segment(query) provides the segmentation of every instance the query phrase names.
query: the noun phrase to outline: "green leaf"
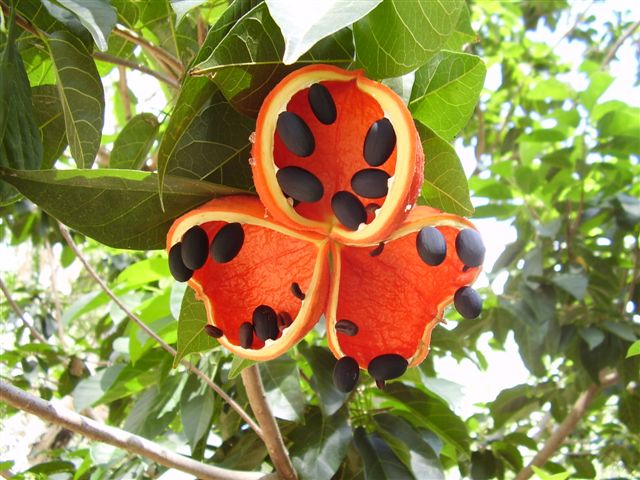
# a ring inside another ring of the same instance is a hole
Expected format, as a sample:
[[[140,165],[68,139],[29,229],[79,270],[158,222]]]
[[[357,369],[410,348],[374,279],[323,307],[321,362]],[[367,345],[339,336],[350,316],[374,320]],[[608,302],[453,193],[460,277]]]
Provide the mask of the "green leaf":
[[[589,346],[590,350],[592,350],[602,343],[605,338],[605,334],[600,329],[593,327],[589,327],[587,328],[580,328],[578,331],[579,335],[586,341]]]
[[[176,24],[179,24],[187,13],[191,10],[205,3],[208,0],[171,0],[171,6],[176,14]]]
[[[548,473],[544,470],[535,466],[531,466],[536,475],[542,480],[565,480],[567,479],[572,475],[568,472],[564,472],[553,474]]]
[[[625,424],[629,431],[637,434],[640,433],[640,394],[626,391],[621,396],[618,405],[618,415],[621,422]]]
[[[182,302],[178,324],[178,328],[177,353],[173,363],[173,368],[177,367],[182,359],[188,354],[210,350],[220,344],[216,340],[205,333],[204,328],[207,324],[207,319],[206,310],[203,302],[196,299],[194,289],[188,288],[185,293]]]
[[[266,4],[261,3],[242,17],[219,43],[209,58],[195,66],[191,71],[191,75],[211,75],[220,89],[237,110],[248,115],[255,116],[268,92],[288,73],[298,68],[302,64],[313,63],[350,64],[353,57],[352,33],[347,29],[343,29],[319,42],[294,65],[286,66],[281,62],[284,49],[284,41],[278,27],[271,17]]]
[[[401,462],[386,442],[378,434],[367,434],[363,427],[357,427],[354,432],[354,443],[361,457],[364,467],[366,480],[382,480],[386,479],[395,480],[413,480],[414,478],[410,472]]]
[[[555,78],[550,78],[537,82],[529,92],[527,96],[530,100],[546,101],[547,100],[564,100],[573,96],[573,90],[566,84]]]
[[[175,171],[178,176],[180,171],[186,170],[187,175],[190,175],[191,159],[184,155],[178,155],[178,145],[188,145],[190,141],[190,127],[217,91],[216,85],[207,78],[186,76],[177,99],[176,104],[162,138],[158,153],[158,177],[161,195],[163,192],[165,175],[170,171]],[[222,38],[236,22],[240,18],[256,4],[258,0],[240,0],[234,2],[224,13],[208,33],[204,43],[194,61],[198,63],[209,57]],[[193,176],[198,176],[197,172],[191,172]],[[224,141],[224,138],[219,138],[218,141]],[[212,160],[209,156],[207,163]]]
[[[569,459],[576,471],[572,478],[596,478],[597,473],[592,463],[588,457],[572,456]]]
[[[466,177],[458,156],[452,146],[436,135],[430,130],[418,124],[417,126],[425,155],[425,177],[421,197],[426,204],[444,211],[464,216],[471,216],[474,210],[470,200]]]
[[[214,395],[211,389],[207,388],[202,391],[197,389],[189,394],[185,395],[180,403],[180,414],[184,431],[190,446],[194,450],[199,441],[207,434],[210,424],[214,409]]]
[[[105,0],[56,0],[74,14],[90,33],[97,47],[102,51],[107,51],[107,39],[116,22],[116,10]]]
[[[401,0],[385,0],[368,15],[356,23],[353,28],[358,63],[364,67],[369,77],[378,79],[399,76],[416,69],[424,64],[440,50],[447,39],[455,30],[464,2],[460,0],[452,0],[420,2],[412,2]]]
[[[288,439],[293,443],[290,452],[293,464],[301,479],[306,480],[327,479],[332,478],[340,466],[347,453],[347,449],[352,439],[352,431],[348,421],[348,417],[345,411],[341,410],[330,416],[324,416],[318,408],[312,406],[304,418],[304,425],[300,425],[288,435]]]
[[[464,423],[458,416],[453,413],[445,402],[439,398],[430,396],[418,389],[406,386],[400,383],[394,383],[388,386],[384,394],[387,398],[395,400],[392,405],[398,409],[398,413],[409,420],[413,425],[429,429],[446,441],[452,444],[461,454],[468,454],[470,440]]]
[[[100,145],[104,120],[105,103],[102,83],[98,72],[90,53],[77,37],[65,32],[56,32],[49,37],[46,42],[56,70],[57,85],[64,114],[66,129],[66,133],[72,155],[79,168],[89,168],[93,163]]]
[[[471,456],[470,477],[473,480],[488,480],[495,477],[497,464],[496,459],[490,450],[486,450],[482,451],[474,451]]]
[[[579,93],[579,98],[585,107],[589,110],[594,106],[597,101],[608,88],[615,79],[609,73],[602,71],[596,71],[589,74],[590,82],[586,90]]]
[[[578,271],[576,272],[555,274],[552,279],[552,282],[572,295],[578,300],[582,300],[587,289],[588,283],[588,277],[583,273]]]
[[[503,459],[509,466],[512,470],[518,472],[523,468],[523,461],[521,453],[516,446],[505,441],[496,441],[491,444],[491,448],[496,456]]]
[[[318,395],[319,404],[325,416],[332,416],[343,405],[349,394],[339,391],[335,386],[333,380],[333,371],[336,361],[333,355],[325,348],[317,346],[312,346],[308,347],[302,343],[298,348],[309,364],[313,372],[310,382],[313,390]]]
[[[390,414],[379,414],[373,418],[380,428],[379,432],[383,438],[390,446],[401,461],[410,469],[416,478],[435,480],[444,479],[444,473],[438,456],[431,446],[403,419]]]
[[[444,49],[451,50],[460,50],[465,44],[479,42],[479,38],[471,26],[471,13],[466,2],[462,6],[454,32],[450,35],[443,46]]]
[[[640,355],[640,340],[636,340],[629,348],[626,355],[626,358],[631,358],[629,357]]]
[[[29,82],[24,66],[15,43],[16,34],[15,15],[13,8],[9,23],[9,30],[0,59],[0,167],[7,167],[19,169],[39,169],[42,162],[42,145],[35,118]],[[14,201],[18,196],[15,189],[0,181],[0,205]]]
[[[256,361],[242,358],[238,356],[234,356],[232,360],[230,369],[228,375],[229,381],[235,378],[246,368],[257,363]]]
[[[619,322],[615,322],[610,320],[606,320],[601,324],[605,329],[622,339],[631,342],[635,342],[637,338],[633,328],[630,324]]]
[[[160,207],[156,174],[127,170],[61,170],[17,171],[0,168],[0,178],[15,186],[20,192],[48,213],[73,229],[112,247],[144,250],[165,248],[167,231],[176,217],[217,196],[228,195],[242,192],[231,188],[178,177],[166,177],[165,182],[165,198],[167,202],[164,212]]]
[[[115,381],[120,373],[126,366],[119,364],[98,371],[91,376],[79,382],[73,391],[72,395],[74,402],[74,406],[80,411],[92,405],[100,399]]]
[[[260,363],[259,367],[266,395],[267,400],[275,417],[285,420],[294,421],[298,420],[303,414],[305,403],[305,399],[300,386],[301,381],[296,362],[286,354],[267,362]]]
[[[56,161],[62,154],[67,145],[64,116],[57,89],[54,85],[40,85],[32,88],[32,101],[43,147],[43,153],[42,168],[47,169],[52,168]]]
[[[148,113],[142,113],[133,117],[121,131],[114,143],[113,149],[111,153],[109,166],[112,168],[139,170],[144,164],[158,132],[159,123],[155,115]]]
[[[625,106],[625,108],[608,112],[597,122],[597,127],[601,136],[626,136],[631,137],[637,140],[640,136],[640,108],[636,108]]]
[[[322,2],[296,2],[277,0],[266,0],[270,15],[279,27],[285,40],[285,48],[283,56],[283,64],[289,65],[295,62],[315,44],[322,39],[355,22],[366,15],[378,5],[382,0],[360,0],[356,1],[332,0],[326,0]]]
[[[466,125],[474,110],[484,83],[486,68],[484,62],[477,56],[447,51],[442,51],[425,65],[417,70],[409,107],[414,117],[444,139],[451,140]]]

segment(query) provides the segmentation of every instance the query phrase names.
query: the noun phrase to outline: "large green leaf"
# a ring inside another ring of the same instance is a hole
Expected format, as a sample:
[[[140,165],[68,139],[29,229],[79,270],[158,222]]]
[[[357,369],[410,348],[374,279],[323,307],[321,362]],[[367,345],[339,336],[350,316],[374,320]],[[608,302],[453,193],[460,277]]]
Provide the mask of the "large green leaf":
[[[90,33],[97,47],[103,51],[107,50],[107,39],[116,22],[116,10],[105,0],[58,0],[59,3],[75,14],[78,19]]]
[[[57,85],[64,114],[67,137],[72,155],[79,168],[89,168],[93,163],[100,145],[104,120],[105,103],[102,83],[98,72],[90,53],[77,37],[65,32],[56,32],[50,36],[46,42],[55,66],[57,79]]]
[[[286,66],[281,62],[284,51],[284,40],[278,27],[270,15],[266,4],[261,3],[244,15],[223,38],[208,58],[194,67],[190,73],[197,75],[210,75],[229,101],[240,111],[248,115],[255,116],[268,92],[288,73],[304,64],[313,63],[350,64],[353,57],[353,48],[351,32],[347,29],[343,29],[320,41],[294,65]]]
[[[196,299],[194,290],[188,287],[183,298],[178,325],[177,353],[173,364],[174,368],[179,364],[182,358],[189,354],[213,349],[218,345],[217,341],[205,333],[204,328],[207,324],[206,310],[203,302]]]
[[[332,374],[336,361],[333,355],[325,348],[317,346],[312,346],[308,347],[303,343],[299,345],[299,349],[311,367],[313,374],[310,380],[311,386],[318,397],[320,406],[325,416],[331,416],[343,405],[349,395],[340,391],[335,387]]]
[[[486,72],[486,68],[482,60],[477,56],[447,51],[442,51],[421,68],[417,70],[409,107],[415,119],[427,126],[443,139],[450,140],[465,126],[473,112],[483,86]]]
[[[190,171],[191,160],[185,156],[176,154],[178,145],[186,145],[190,140],[190,127],[217,91],[216,85],[207,78],[187,76],[184,80],[174,108],[162,138],[158,153],[158,167],[160,190],[162,194],[164,178],[168,171]],[[224,13],[208,33],[204,43],[195,58],[195,62],[201,62],[210,56],[214,49],[239,18],[256,5],[258,0],[236,0]],[[216,139],[220,143],[225,141],[224,137]]]
[[[387,397],[393,400],[393,406],[398,409],[398,413],[409,420],[415,426],[430,429],[447,442],[451,444],[462,454],[468,454],[470,441],[465,424],[458,416],[454,414],[445,402],[438,397],[431,396],[422,391],[415,388],[406,386],[400,383],[394,383],[389,385],[384,393]]]
[[[185,434],[192,450],[195,450],[198,443],[208,432],[214,409],[214,397],[213,392],[210,388],[200,389],[197,388],[192,390],[185,389],[182,400],[180,403],[180,410],[183,428]]]
[[[145,250],[164,248],[169,227],[176,217],[216,196],[235,194],[241,191],[223,186],[177,177],[166,177],[165,182],[165,195],[166,207],[164,212],[160,206],[156,174],[126,170],[57,170],[23,171],[0,169],[0,178],[13,185],[24,195],[48,213],[72,228],[105,244],[113,247]]]
[[[420,135],[425,156],[425,175],[421,198],[426,204],[444,211],[464,216],[471,216],[474,210],[470,199],[466,177],[459,159],[453,147],[428,129],[418,124],[417,128]]]
[[[57,89],[54,85],[40,85],[32,88],[32,101],[36,120],[38,125],[43,146],[43,153],[42,168],[47,169],[52,168],[56,161],[62,154],[67,145],[64,116]]]
[[[341,410],[330,416],[324,416],[318,408],[312,406],[304,417],[305,425],[299,425],[288,437],[292,444],[290,452],[294,466],[302,480],[330,479],[335,474],[347,453],[347,449],[352,439],[352,433],[345,410]]]
[[[259,367],[266,395],[267,400],[271,408],[273,415],[284,420],[294,421],[299,419],[303,413],[305,401],[300,384],[300,377],[296,362],[286,354],[267,362],[261,363]]]
[[[29,82],[23,63],[16,46],[16,27],[14,19],[15,11],[12,10],[12,14],[9,25],[9,30],[0,59],[0,167],[7,167],[19,169],[39,169],[42,162],[42,145],[38,128],[34,119],[34,113]],[[19,197],[15,189],[3,182],[0,182],[0,204],[9,203]]]
[[[356,23],[353,29],[358,63],[364,67],[368,76],[376,79],[400,76],[416,69],[425,63],[441,49],[447,39],[455,30],[464,1],[460,0],[425,1],[385,0],[365,17]]]
[[[158,132],[159,124],[155,115],[148,113],[142,113],[133,117],[122,130],[116,139],[111,153],[109,166],[112,168],[125,169],[140,169],[144,164]]]
[[[366,480],[414,480],[414,477],[395,454],[388,444],[377,434],[369,434],[361,427],[357,427],[354,432],[354,443],[362,459],[364,466]]]
[[[265,0],[271,16],[280,28],[285,41],[285,48],[283,56],[283,63],[288,65],[295,62],[315,44],[322,39],[355,22],[367,14],[383,0],[327,0],[320,2],[309,2],[274,0]]]

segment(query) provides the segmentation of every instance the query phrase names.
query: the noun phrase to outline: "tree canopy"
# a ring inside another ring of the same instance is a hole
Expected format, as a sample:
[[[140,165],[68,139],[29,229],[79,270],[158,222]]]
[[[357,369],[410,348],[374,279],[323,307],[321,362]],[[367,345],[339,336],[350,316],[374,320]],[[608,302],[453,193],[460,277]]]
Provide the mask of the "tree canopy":
[[[179,470],[198,478],[417,479],[637,478],[640,474],[640,95],[640,11],[632,4],[554,1],[491,2],[374,0],[310,2],[278,0],[0,0],[2,19],[0,31],[0,297],[0,421],[2,429],[0,471],[6,478],[55,478],[66,479],[175,478]],[[426,159],[420,203],[472,219],[486,219],[485,243],[502,245],[491,233],[491,225],[509,225],[515,238],[487,268],[481,293],[485,307],[479,319],[464,319],[451,308],[446,325],[435,328],[427,360],[381,390],[368,375],[350,395],[336,390],[331,375],[334,363],[322,321],[296,346],[279,358],[258,364],[235,357],[204,333],[205,309],[191,290],[171,279],[164,247],[173,219],[214,197],[255,190],[248,160],[258,111],[267,93],[289,72],[315,62],[362,70],[395,90],[408,105],[421,137]],[[486,360],[488,351],[501,351],[514,339],[529,377],[463,415],[455,404],[461,389],[451,387],[437,359],[469,360],[483,370],[494,369]],[[26,449],[28,465],[17,447],[29,438],[26,411],[52,423],[39,443]],[[141,97],[155,90],[157,109]]]

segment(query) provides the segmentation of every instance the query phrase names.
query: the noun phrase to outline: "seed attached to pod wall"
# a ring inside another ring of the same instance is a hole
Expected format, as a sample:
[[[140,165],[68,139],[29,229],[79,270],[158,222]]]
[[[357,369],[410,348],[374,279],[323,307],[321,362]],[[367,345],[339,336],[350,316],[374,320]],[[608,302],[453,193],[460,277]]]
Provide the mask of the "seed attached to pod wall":
[[[210,336],[214,338],[219,338],[223,336],[223,331],[219,328],[213,325],[207,324],[204,328],[205,333]]]
[[[244,231],[240,223],[228,223],[218,231],[211,244],[210,251],[211,256],[216,263],[228,263],[236,257],[240,251],[244,242]]]
[[[276,312],[270,307],[266,305],[260,305],[254,310],[252,318],[254,330],[256,335],[260,340],[265,341],[269,338],[273,340],[277,338],[279,331]]]
[[[472,288],[468,286],[458,289],[454,295],[454,305],[456,309],[464,318],[471,319],[477,318],[482,312],[483,301],[479,294]]]
[[[485,255],[485,247],[479,233],[472,229],[463,229],[457,235],[455,244],[457,253],[460,259],[466,266],[475,267],[482,265]]]
[[[181,254],[184,265],[192,270],[196,270],[202,267],[206,261],[209,253],[209,242],[206,232],[199,226],[193,226],[182,236],[182,245]]]
[[[442,233],[436,227],[424,227],[419,232],[416,238],[416,247],[419,255],[423,262],[431,266],[435,266],[439,265],[445,260],[447,249],[446,241]]]
[[[331,207],[337,219],[347,228],[354,231],[358,229],[359,225],[366,222],[367,216],[365,208],[357,197],[351,193],[346,191],[340,191],[335,194],[331,201]]]
[[[377,247],[376,247],[368,253],[371,257],[375,257],[379,256],[383,252],[385,244],[384,242],[380,242]]]
[[[318,178],[310,172],[302,168],[293,166],[281,168],[276,174],[276,178],[280,187],[285,194],[295,200],[302,202],[312,203],[321,199],[324,193],[324,189],[322,184]]]
[[[388,173],[383,170],[372,168],[361,170],[355,173],[351,180],[351,185],[354,192],[362,197],[369,198],[381,198],[386,196],[388,192],[388,181],[390,177]]]
[[[194,272],[185,265],[182,259],[182,243],[177,243],[172,246],[169,252],[169,266],[170,272],[176,281],[180,282],[184,282],[190,279]]]
[[[311,155],[315,149],[315,141],[312,133],[305,121],[301,117],[294,113],[285,111],[280,114],[277,121],[276,129],[278,134],[288,150],[301,157],[306,157]]]
[[[329,125],[335,122],[337,115],[336,106],[332,96],[328,89],[321,84],[318,83],[311,86],[308,92],[308,97],[309,103],[314,114],[319,121],[325,125]]]
[[[396,135],[392,123],[386,118],[382,118],[371,125],[365,138],[363,153],[366,162],[371,166],[376,167],[385,163],[393,152],[396,144]]]
[[[336,322],[335,327],[336,331],[345,335],[350,336],[355,336],[358,332],[358,326],[350,320],[343,319]]]
[[[297,282],[293,282],[291,286],[291,292],[292,292],[294,296],[301,300],[304,300],[306,296],[304,292],[302,291],[300,286]]]
[[[246,349],[250,348],[253,342],[254,328],[252,324],[248,322],[244,322],[244,323],[240,325],[239,332],[239,338],[240,346]]]
[[[346,393],[352,391],[358,383],[359,375],[359,366],[354,358],[346,356],[338,360],[334,366],[333,377],[334,384],[338,390]]]
[[[290,326],[293,322],[291,315],[288,312],[284,311],[278,313],[277,320],[279,330],[281,331]]]
[[[404,374],[407,368],[408,364],[407,360],[401,356],[396,354],[385,354],[376,357],[369,362],[368,369],[369,373],[376,381],[381,380],[383,381],[393,379],[399,377]]]

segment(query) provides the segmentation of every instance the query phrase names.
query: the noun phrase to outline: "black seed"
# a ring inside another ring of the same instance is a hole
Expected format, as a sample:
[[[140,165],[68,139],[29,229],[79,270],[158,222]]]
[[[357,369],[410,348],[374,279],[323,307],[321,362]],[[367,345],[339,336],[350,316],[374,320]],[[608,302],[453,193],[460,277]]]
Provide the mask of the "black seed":
[[[416,246],[418,254],[424,263],[431,266],[436,266],[441,264],[445,259],[447,251],[447,246],[446,241],[442,233],[436,227],[424,227],[419,232],[416,238]]]
[[[454,306],[461,316],[468,319],[473,319],[478,317],[482,311],[483,301],[479,294],[471,287],[466,286],[457,290],[454,296]]]
[[[214,338],[218,338],[222,337],[223,333],[223,331],[219,328],[213,325],[207,324],[204,328],[206,334]]]
[[[313,135],[307,124],[301,117],[294,113],[285,111],[280,114],[278,118],[276,128],[279,135],[288,150],[301,157],[306,157],[312,154],[315,148],[315,143]]]
[[[465,265],[464,265],[462,269],[463,272],[466,272],[472,268],[472,267]]]
[[[276,339],[278,335],[279,331],[276,312],[270,307],[266,305],[260,305],[254,310],[252,318],[256,336],[261,340],[265,341],[268,339]]]
[[[244,322],[244,323],[240,325],[239,336],[240,346],[244,348],[250,348],[253,342],[254,328],[252,324],[248,322]]]
[[[244,240],[244,231],[240,223],[229,223],[220,229],[215,236],[211,244],[210,251],[211,256],[216,263],[226,263],[234,259],[238,254],[242,247]]]
[[[483,264],[485,253],[485,247],[478,232],[472,229],[463,229],[458,234],[456,238],[456,251],[461,261],[466,265],[470,267],[477,267]]]
[[[378,198],[385,197],[388,192],[388,184],[389,174],[383,170],[371,168],[361,170],[355,173],[351,180],[351,185],[354,192],[363,197],[368,198]]]
[[[393,126],[387,118],[383,118],[373,123],[368,132],[365,139],[363,152],[365,160],[369,165],[376,167],[385,163],[393,151],[396,144],[396,135]]]
[[[193,274],[193,270],[186,267],[182,259],[182,244],[179,242],[172,246],[169,252],[169,266],[170,272],[176,281],[180,282],[184,282],[190,279]]]
[[[375,380],[376,386],[381,390],[385,390],[385,380]]]
[[[350,320],[343,319],[336,322],[335,327],[336,331],[345,335],[350,336],[355,336],[358,332],[358,326]]]
[[[283,330],[287,327],[291,325],[293,322],[291,315],[288,312],[285,311],[278,313],[277,321],[279,330]]]
[[[339,390],[346,393],[352,391],[358,383],[359,375],[359,367],[357,362],[351,357],[345,356],[338,360],[335,365],[333,372],[333,380],[336,387]]]
[[[182,249],[181,254],[183,262],[186,266],[192,270],[196,270],[202,267],[207,260],[209,247],[209,241],[206,232],[200,226],[193,226],[182,236]]]
[[[350,192],[344,191],[340,191],[335,194],[331,201],[331,206],[334,213],[338,220],[347,228],[355,231],[361,223],[365,223],[367,218],[366,210],[358,198]]]
[[[335,122],[337,115],[336,106],[331,94],[327,88],[320,84],[313,84],[308,91],[308,100],[312,110],[317,119],[322,123],[326,125],[329,125]]]
[[[315,202],[321,199],[324,192],[323,185],[317,177],[308,171],[302,168],[293,166],[289,166],[278,170],[276,176],[279,186],[286,195],[296,200],[303,202]]]
[[[302,291],[301,288],[297,282],[293,282],[291,286],[291,290],[295,297],[296,296],[299,300],[304,300],[306,296]]]
[[[368,370],[371,376],[377,381],[382,380],[382,381],[396,378],[402,375],[406,371],[408,364],[407,360],[401,356],[396,354],[386,354],[375,357],[373,360],[371,360],[368,366]]]
[[[376,248],[369,252],[369,254],[371,257],[375,257],[380,255],[383,251],[385,246],[384,242],[380,242],[378,246]]]

